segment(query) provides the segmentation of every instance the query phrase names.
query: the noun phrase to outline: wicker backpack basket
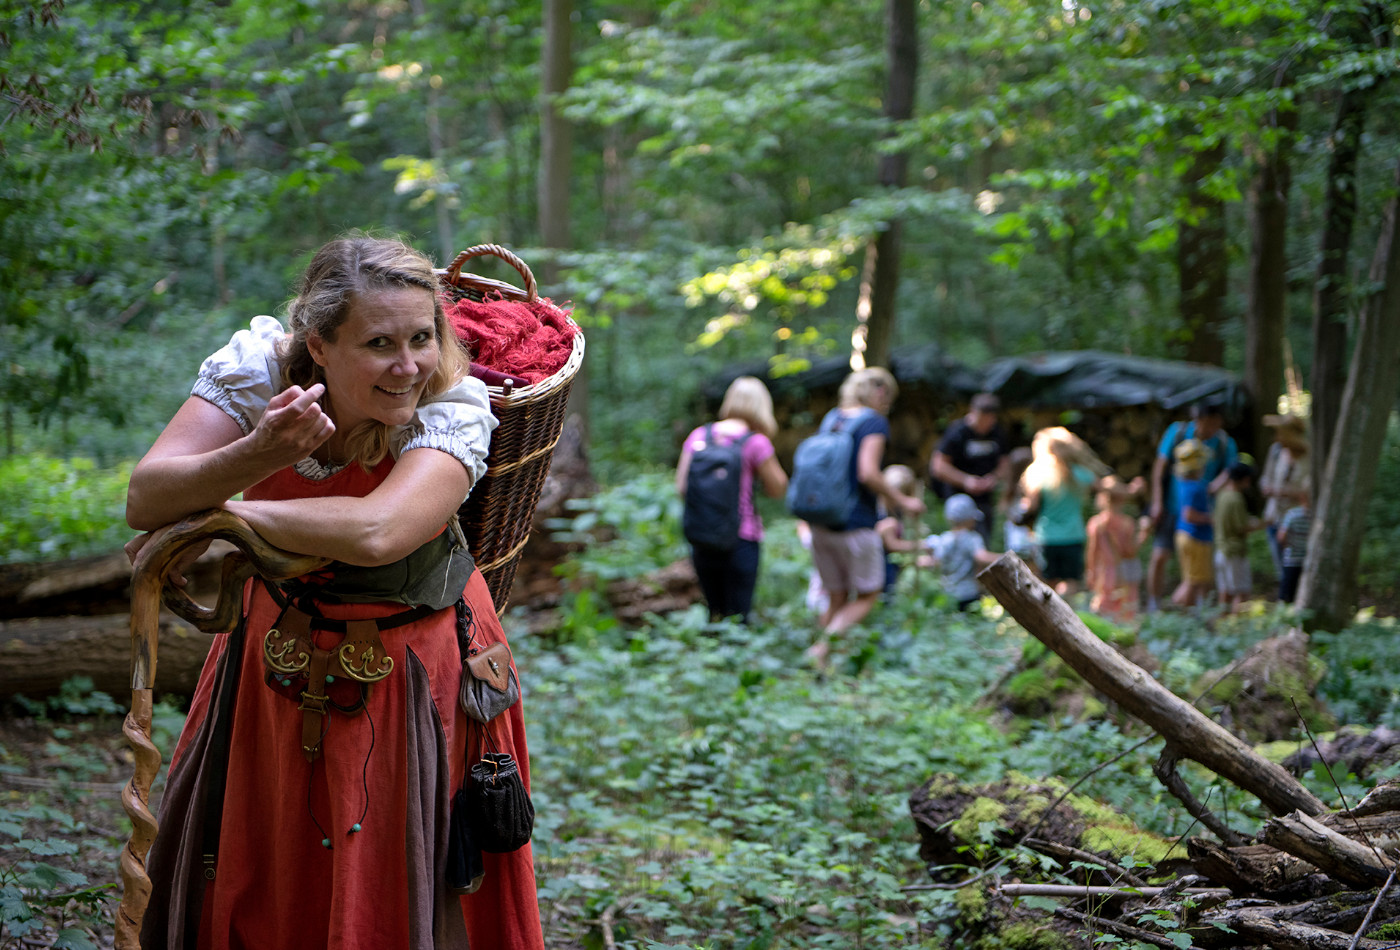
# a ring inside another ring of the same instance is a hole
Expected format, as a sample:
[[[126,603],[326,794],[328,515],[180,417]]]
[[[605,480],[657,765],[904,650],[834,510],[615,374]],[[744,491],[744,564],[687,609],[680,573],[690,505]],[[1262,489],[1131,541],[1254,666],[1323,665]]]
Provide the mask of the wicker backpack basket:
[[[562,368],[545,379],[527,386],[487,385],[490,402],[499,424],[492,435],[486,470],[458,514],[474,558],[487,583],[498,614],[506,608],[522,550],[530,534],[534,512],[540,498],[554,448],[562,432],[569,392],[584,357],[584,335],[575,331],[570,356]],[[483,244],[467,248],[437,274],[445,295],[454,300],[466,298],[476,301],[502,299],[532,303],[538,299],[537,285],[529,268],[516,254],[496,244]],[[525,288],[461,271],[464,264],[472,258],[495,255],[520,272]]]

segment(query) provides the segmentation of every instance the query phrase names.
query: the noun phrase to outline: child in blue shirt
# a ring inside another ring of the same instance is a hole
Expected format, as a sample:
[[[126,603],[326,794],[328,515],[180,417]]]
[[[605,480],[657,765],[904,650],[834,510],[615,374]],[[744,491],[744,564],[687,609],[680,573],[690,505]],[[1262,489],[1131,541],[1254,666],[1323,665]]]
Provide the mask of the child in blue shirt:
[[[944,589],[957,603],[959,611],[965,611],[980,599],[982,591],[976,576],[979,569],[994,562],[999,555],[986,550],[981,535],[975,528],[983,515],[975,501],[967,494],[955,494],[945,501],[945,517],[951,529],[928,539],[925,544],[932,554],[932,562],[941,569]]]
[[[1213,516],[1209,483],[1205,477],[1206,448],[1198,440],[1188,439],[1181,442],[1174,451],[1175,462],[1173,471],[1178,491],[1179,508],[1174,540],[1178,559],[1182,572],[1182,580],[1172,597],[1172,602],[1185,608],[1198,605],[1214,586],[1213,559]]]

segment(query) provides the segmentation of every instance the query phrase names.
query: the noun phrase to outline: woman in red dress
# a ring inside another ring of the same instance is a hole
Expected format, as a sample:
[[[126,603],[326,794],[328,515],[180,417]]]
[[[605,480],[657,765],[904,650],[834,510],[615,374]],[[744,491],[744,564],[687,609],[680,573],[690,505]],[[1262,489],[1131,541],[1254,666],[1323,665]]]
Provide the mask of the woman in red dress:
[[[484,385],[467,375],[468,359],[443,315],[431,261],[400,242],[354,236],[326,244],[314,257],[287,312],[289,331],[271,317],[259,317],[204,363],[190,396],[132,473],[126,514],[133,529],[150,531],[201,510],[224,506],[279,548],[335,560],[324,572],[275,586],[254,578],[246,588],[240,629],[215,639],[172,762],[149,866],[156,889],[144,922],[143,947],[222,948],[542,948],[531,848],[485,856],[485,882],[469,896],[452,893],[445,882],[450,804],[466,770],[466,750],[478,754],[484,742],[514,756],[528,788],[528,757],[520,702],[484,726],[469,723],[457,699],[463,668],[459,631],[474,649],[505,641],[485,584],[457,540],[455,513],[484,469],[493,419]]]

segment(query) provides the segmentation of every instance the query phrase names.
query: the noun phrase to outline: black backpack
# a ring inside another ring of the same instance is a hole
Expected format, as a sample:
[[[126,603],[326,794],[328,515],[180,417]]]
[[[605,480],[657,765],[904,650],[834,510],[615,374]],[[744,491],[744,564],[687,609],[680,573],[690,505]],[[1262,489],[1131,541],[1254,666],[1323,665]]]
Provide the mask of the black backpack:
[[[721,445],[714,440],[712,425],[707,425],[704,432],[705,444],[692,453],[687,476],[682,525],[684,536],[693,545],[728,551],[738,545],[740,520],[739,503],[743,445],[753,433],[747,433],[729,444]]]

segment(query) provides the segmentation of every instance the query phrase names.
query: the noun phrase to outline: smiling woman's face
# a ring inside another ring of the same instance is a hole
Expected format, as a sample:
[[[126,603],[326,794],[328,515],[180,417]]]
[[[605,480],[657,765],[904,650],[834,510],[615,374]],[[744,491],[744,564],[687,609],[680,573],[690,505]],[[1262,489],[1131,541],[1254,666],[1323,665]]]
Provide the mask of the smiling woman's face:
[[[337,427],[336,437],[342,436],[370,418],[390,426],[410,423],[426,384],[437,367],[440,356],[436,332],[433,294],[417,287],[386,289],[354,298],[333,342],[311,334],[307,341],[310,354],[325,372],[328,411]]]

